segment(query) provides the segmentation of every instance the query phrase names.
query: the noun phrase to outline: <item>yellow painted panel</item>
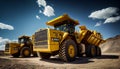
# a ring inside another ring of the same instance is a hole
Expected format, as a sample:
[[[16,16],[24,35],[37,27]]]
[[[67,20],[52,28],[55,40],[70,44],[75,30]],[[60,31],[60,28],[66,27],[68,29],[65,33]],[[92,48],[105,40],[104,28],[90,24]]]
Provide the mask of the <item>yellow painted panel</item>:
[[[60,24],[61,22],[66,20],[73,21],[75,25],[78,25],[80,23],[76,20],[74,20],[71,18],[66,14],[63,15],[58,17],[52,20],[47,22],[46,24],[52,26],[54,26],[56,24]]]

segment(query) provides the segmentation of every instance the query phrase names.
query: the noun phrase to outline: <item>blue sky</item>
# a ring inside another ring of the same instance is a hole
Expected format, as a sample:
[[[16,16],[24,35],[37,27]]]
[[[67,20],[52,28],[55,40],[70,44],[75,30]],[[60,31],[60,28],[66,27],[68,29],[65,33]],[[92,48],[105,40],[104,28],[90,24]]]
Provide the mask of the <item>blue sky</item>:
[[[17,40],[17,38],[21,35],[30,35],[34,34],[34,32],[40,28],[47,28],[47,27],[45,23],[50,20],[66,13],[72,18],[78,20],[80,23],[80,25],[86,25],[89,29],[93,30],[97,30],[99,32],[103,34],[104,39],[120,34],[119,25],[120,27],[120,13],[119,0],[81,0],[43,0],[0,0],[0,49],[2,49],[6,41],[10,41]]]

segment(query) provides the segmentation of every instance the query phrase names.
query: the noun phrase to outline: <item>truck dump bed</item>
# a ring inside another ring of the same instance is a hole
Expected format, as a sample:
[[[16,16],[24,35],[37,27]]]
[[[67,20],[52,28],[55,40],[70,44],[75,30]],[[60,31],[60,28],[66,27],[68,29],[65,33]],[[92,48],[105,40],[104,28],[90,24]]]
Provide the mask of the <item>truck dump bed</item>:
[[[102,39],[102,35],[99,33],[95,31],[88,30],[85,26],[80,26],[80,31],[81,29],[80,34],[80,38],[82,43],[96,45],[94,46],[99,46],[99,44],[100,44],[105,41]]]

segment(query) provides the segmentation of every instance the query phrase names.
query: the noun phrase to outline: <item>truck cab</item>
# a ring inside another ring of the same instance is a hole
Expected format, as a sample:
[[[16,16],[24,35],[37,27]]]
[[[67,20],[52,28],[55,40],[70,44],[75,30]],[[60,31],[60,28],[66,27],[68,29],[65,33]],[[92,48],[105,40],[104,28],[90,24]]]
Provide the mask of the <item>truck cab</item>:
[[[46,23],[47,25],[52,26],[53,26],[55,30],[57,30],[67,32],[72,35],[75,31],[75,26],[79,24],[80,23],[76,20],[71,19],[67,14],[64,14],[64,15],[54,19]]]
[[[20,36],[18,39],[18,43],[21,44],[28,45],[26,46],[32,45],[32,41],[29,36]]]

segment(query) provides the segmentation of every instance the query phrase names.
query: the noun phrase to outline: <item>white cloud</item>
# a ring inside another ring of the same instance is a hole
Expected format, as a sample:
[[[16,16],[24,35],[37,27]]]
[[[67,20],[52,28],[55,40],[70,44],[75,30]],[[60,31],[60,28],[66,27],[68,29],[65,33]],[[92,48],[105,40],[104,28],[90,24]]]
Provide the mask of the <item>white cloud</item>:
[[[40,17],[37,15],[36,14],[36,18],[40,20]]]
[[[101,26],[102,22],[100,21],[96,23],[95,26],[95,27],[100,26]]]
[[[10,42],[10,40],[6,38],[4,40],[1,36],[0,38],[0,45],[2,45],[6,43],[6,42]]]
[[[0,23],[0,29],[3,29],[14,30],[14,27],[10,25],[2,23]]]
[[[120,15],[119,17],[118,11],[119,9],[115,7],[110,7],[106,8],[92,12],[88,17],[90,18],[97,19],[104,19],[104,21],[105,19],[104,24],[109,23],[113,23],[118,21],[119,19],[120,21]],[[95,26],[100,26],[102,23],[101,22],[97,22]],[[114,17],[113,18],[113,16],[114,16]]]
[[[11,42],[16,42],[18,40],[11,40],[7,38],[4,38],[0,37],[0,50],[4,50],[5,46],[6,43]]]
[[[46,6],[43,12],[44,15],[50,17],[50,16],[54,16],[55,14],[54,15],[54,10],[51,6],[47,5],[49,6]]]
[[[45,0],[37,0],[37,4],[38,2],[39,7],[44,6],[44,8],[47,4]]]
[[[88,17],[90,18],[97,19],[105,19],[110,17],[114,15],[118,15],[117,10],[118,12],[118,8],[114,7],[110,7],[96,11],[92,12]]]
[[[112,23],[116,22],[120,20],[120,16],[115,16],[117,17],[111,17],[106,19],[104,23],[104,24],[107,23]]]
[[[37,0],[37,2],[40,8],[42,5],[44,7],[43,12],[40,10],[39,13],[41,13],[45,15],[46,16],[50,17],[55,15],[54,12],[55,12],[52,6],[48,5],[47,4],[45,0]]]

